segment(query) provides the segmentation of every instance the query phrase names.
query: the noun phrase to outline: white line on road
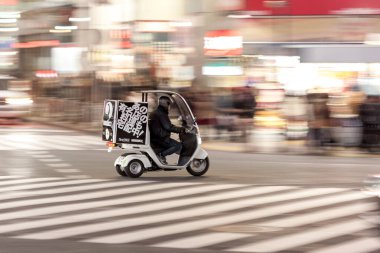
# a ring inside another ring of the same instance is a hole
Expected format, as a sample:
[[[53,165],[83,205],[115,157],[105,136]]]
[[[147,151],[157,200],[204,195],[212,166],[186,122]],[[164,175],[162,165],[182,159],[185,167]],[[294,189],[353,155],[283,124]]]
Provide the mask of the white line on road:
[[[26,151],[26,154],[34,155],[38,155],[45,154],[49,153],[49,151],[43,150],[37,150],[35,151]]]
[[[90,176],[88,175],[65,175],[65,178],[70,179],[81,179],[90,178]]]
[[[103,191],[101,193],[97,192],[84,193],[66,196],[54,197],[36,199],[32,199],[20,201],[11,201],[6,203],[2,203],[0,209],[3,209],[19,207],[30,206],[42,204],[48,204],[71,201],[86,200],[108,197],[118,195],[125,194],[134,193],[151,190],[158,190],[164,188],[168,188],[180,186],[186,186],[181,183],[172,183],[164,185],[159,185],[157,184],[134,188],[138,186],[149,183],[149,181],[133,181],[131,182],[118,182],[108,183],[108,186],[112,184],[116,186],[120,184],[126,186],[119,189],[115,189]]]
[[[61,189],[55,187],[79,184],[92,183],[98,182],[102,182],[105,180],[99,179],[88,179],[86,180],[63,180],[58,182],[54,182],[35,184],[22,184],[0,188],[0,189],[3,194],[7,191],[13,191],[28,190],[40,188],[54,187],[56,188],[54,189],[50,189],[50,190],[54,191],[58,191]],[[43,191],[45,191],[49,192],[49,189],[47,190],[33,191],[28,191],[34,195],[40,195],[45,194],[47,193]],[[66,187],[62,189],[64,190],[71,189]],[[0,197],[1,200],[4,195]]]
[[[18,178],[23,178],[23,176],[17,175],[8,175],[4,176],[0,176],[0,180],[6,180]]]
[[[0,182],[0,186],[2,186],[12,185],[15,184],[17,185],[27,183],[40,182],[48,181],[52,181],[62,179],[60,178],[27,178],[25,179],[10,180],[8,181]],[[0,191],[3,189],[0,187]]]
[[[321,241],[330,239],[368,229],[374,226],[362,220],[354,220],[346,221],[331,225],[311,229],[307,229],[300,232],[288,235],[276,237],[272,239],[262,241],[245,245],[230,249],[227,251],[250,252],[270,252],[285,251],[292,248],[299,247],[303,245],[314,243]]]
[[[105,188],[111,188],[120,186],[121,187],[128,187],[132,185],[138,184],[138,182],[129,183],[124,181],[117,181],[111,182],[98,179],[89,179],[90,182],[96,182],[96,184],[83,185],[75,186],[60,188],[49,189],[35,190],[33,192],[34,195],[44,195],[59,194],[76,192],[90,190],[102,190]],[[78,181],[82,181],[82,180],[76,180],[72,182]],[[84,180],[83,181],[87,181],[88,180]]]
[[[258,226],[279,227],[295,227],[327,220],[358,214],[377,209],[377,204],[373,203],[352,203],[354,204],[349,204],[333,208],[326,209],[321,211],[317,211],[309,213],[297,215],[292,217],[283,218],[272,220],[268,222],[259,223]]]
[[[60,144],[56,144],[52,143],[53,136],[37,135],[28,135],[29,138],[25,138],[27,143],[35,146],[43,150],[50,149],[48,150],[55,149],[60,149],[62,148]]]
[[[55,169],[56,172],[61,173],[80,173],[80,170],[72,168],[68,169]]]
[[[141,213],[141,210],[156,211],[184,206],[188,206],[222,200],[233,200],[238,197],[253,197],[256,195],[271,193],[278,193],[284,190],[294,189],[295,187],[282,186],[264,187],[258,187],[246,189],[232,188],[227,186],[223,188],[212,188],[208,190],[229,190],[224,192],[206,196],[184,198],[173,200],[169,200],[158,204],[156,203],[152,203],[134,206],[130,206],[123,208],[116,208],[109,210],[104,210],[93,212],[89,216],[87,213],[81,214],[61,216],[57,218],[51,218],[40,220],[21,222],[16,224],[14,223],[7,225],[2,225],[0,228],[0,233],[16,231],[47,226],[58,225],[79,222],[94,220],[102,218],[107,218],[138,213]],[[206,189],[204,189],[204,193],[206,193]]]
[[[55,156],[56,155],[48,154],[36,154],[31,156],[33,156],[33,157],[38,159],[49,158],[54,158]]]
[[[333,253],[346,252],[344,253],[353,252],[358,253],[379,252],[380,250],[380,239],[378,238],[361,238],[359,239],[353,240],[335,245],[331,246],[329,246],[315,250],[309,251],[309,253]]]
[[[46,163],[61,162],[64,160],[57,158],[51,158],[49,159],[39,159],[39,161]]]
[[[55,164],[46,164],[47,166],[55,168],[72,167],[71,166],[73,165],[66,163],[59,163]]]
[[[74,133],[74,131],[70,130],[61,130],[43,129],[36,129],[30,128],[24,129],[10,128],[8,129],[0,129],[0,132],[8,132],[6,133],[13,132],[27,132],[25,133],[32,132],[47,132],[64,133]]]
[[[88,240],[84,240],[85,242],[102,243],[128,243],[164,236],[180,233],[188,232],[196,230],[209,228],[215,226],[225,225],[227,224],[241,222],[253,219],[268,217],[289,212],[293,212],[315,207],[319,207],[334,203],[363,198],[363,196],[356,193],[347,193],[333,196],[301,201],[295,202],[297,203],[284,204],[271,207],[257,209],[238,213],[227,216],[199,219],[195,221],[183,222],[170,225],[138,230],[131,232],[127,232],[104,236],[96,237]],[[130,225],[133,219],[125,220],[125,227]],[[148,222],[148,219],[145,219],[144,223]],[[25,238],[35,238],[33,237],[22,237]],[[314,189],[318,191],[322,189]]]
[[[146,201],[160,200],[168,198],[179,197],[201,193],[205,194],[209,191],[212,191],[220,189],[226,189],[233,188],[235,185],[220,185],[222,186],[215,185],[207,186],[197,185],[193,185],[197,186],[190,190],[189,188],[184,189],[168,190],[164,189],[164,191],[159,192],[155,193],[151,193],[141,196],[126,197],[115,199],[105,200],[101,201],[97,201],[75,204],[66,204],[55,206],[50,207],[32,208],[27,210],[8,212],[0,215],[0,220],[7,220],[12,219],[32,217],[36,216],[67,212],[70,211],[75,211],[101,207],[117,205],[124,204],[128,204]],[[236,184],[235,187],[239,187]],[[166,188],[170,188],[168,185]]]
[[[2,143],[2,145],[0,145],[0,150],[24,150],[22,151],[29,150],[39,150],[41,149],[35,146],[36,145],[31,145],[23,142],[21,143],[18,142],[14,140],[14,136],[12,135],[7,135],[5,136],[0,136],[0,143]]]
[[[370,167],[377,166],[377,164],[366,164],[348,163],[327,163],[327,162],[323,164],[326,166],[333,166],[352,167]],[[290,165],[303,165],[301,166],[308,165],[315,165],[315,166],[319,164],[318,162],[297,162],[287,161],[286,163]],[[276,161],[263,161],[257,160],[256,163],[261,164],[284,164],[284,162]]]
[[[225,233],[219,232],[221,233],[211,233],[205,234],[189,237],[164,242],[152,245],[152,246],[156,247],[177,248],[187,249],[194,248],[198,248],[205,247],[219,243],[250,237],[252,236],[251,234],[233,233]]]

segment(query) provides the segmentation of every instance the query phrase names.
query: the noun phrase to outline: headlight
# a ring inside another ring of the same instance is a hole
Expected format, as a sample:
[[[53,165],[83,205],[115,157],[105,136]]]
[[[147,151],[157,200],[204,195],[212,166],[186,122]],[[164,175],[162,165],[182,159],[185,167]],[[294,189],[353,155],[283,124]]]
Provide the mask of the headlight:
[[[14,105],[29,105],[33,103],[33,100],[29,98],[6,98],[6,100],[5,100],[7,104]]]

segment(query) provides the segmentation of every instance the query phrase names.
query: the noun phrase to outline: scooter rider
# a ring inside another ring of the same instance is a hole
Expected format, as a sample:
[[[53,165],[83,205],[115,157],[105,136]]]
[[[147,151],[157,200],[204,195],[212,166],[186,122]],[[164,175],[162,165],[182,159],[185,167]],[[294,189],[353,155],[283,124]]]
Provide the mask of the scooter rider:
[[[169,137],[172,132],[177,133],[183,133],[187,130],[185,128],[173,125],[170,120],[168,115],[171,102],[169,98],[165,96],[161,96],[159,99],[159,104],[157,109],[150,114],[149,127],[150,132],[151,136],[151,145],[156,146],[164,150],[158,153],[158,157],[163,164],[167,164],[166,160],[166,156],[170,155],[174,153],[179,153],[182,147],[181,143]]]

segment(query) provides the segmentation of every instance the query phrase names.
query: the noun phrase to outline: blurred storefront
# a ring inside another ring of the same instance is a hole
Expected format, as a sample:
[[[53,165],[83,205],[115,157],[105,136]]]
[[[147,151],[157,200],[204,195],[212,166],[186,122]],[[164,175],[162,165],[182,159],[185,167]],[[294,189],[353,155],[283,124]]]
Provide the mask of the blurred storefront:
[[[242,99],[242,92],[250,95],[244,103],[249,107],[255,97],[255,117],[250,124],[257,130],[266,129],[274,130],[290,139],[305,138],[310,120],[310,102],[307,94],[328,94],[328,105],[336,124],[356,126],[357,106],[367,95],[380,96],[380,61],[377,56],[380,52],[380,2],[375,0],[317,1],[293,0],[170,0],[161,1],[141,0],[83,0],[37,1],[0,1],[7,4],[6,9],[8,14],[14,12],[16,18],[0,16],[0,72],[10,73],[20,79],[30,80],[33,84],[37,107],[52,111],[61,118],[71,115],[78,120],[98,118],[104,99],[125,99],[135,90],[160,88],[180,90],[192,100],[198,119],[206,124],[217,124],[219,113],[224,117],[240,118],[243,103],[233,99]],[[354,94],[358,90],[364,94]]]
[[[19,30],[18,23],[20,16],[18,9],[18,0],[1,0],[0,3],[0,75],[4,75],[15,76],[18,72],[19,61],[18,56],[18,51],[12,48],[13,43],[17,42],[17,35]]]
[[[51,117],[60,120],[71,118],[90,121],[99,114],[98,109],[105,98],[125,99],[131,91],[155,88],[181,88],[191,86],[195,77],[193,64],[194,50],[189,40],[192,23],[184,15],[184,0],[170,0],[162,2],[141,0],[77,1],[37,1],[15,1],[14,8],[18,14],[16,31],[11,34],[7,33],[8,38],[0,37],[0,69],[13,70],[17,79],[26,79],[33,83],[33,91],[35,98],[36,115]]]
[[[207,70],[215,69],[215,65],[219,65],[219,71],[212,71],[222,77],[208,77],[209,85],[226,87],[253,86],[256,90],[258,112],[255,117],[255,127],[277,127],[283,130],[288,138],[304,138],[307,132],[310,113],[306,94],[323,92],[331,95],[328,103],[332,118],[336,118],[339,125],[358,126],[356,121],[358,114],[357,107],[365,98],[361,95],[353,94],[353,90],[359,90],[365,95],[380,95],[377,90],[380,86],[378,69],[380,44],[378,32],[380,28],[380,2],[374,0],[322,1],[246,0],[240,1],[240,8],[218,11],[219,26],[230,29],[242,37],[242,55],[232,57],[228,55],[215,61],[208,56]],[[211,24],[205,33],[206,40],[218,25]],[[229,48],[218,48],[225,50]]]

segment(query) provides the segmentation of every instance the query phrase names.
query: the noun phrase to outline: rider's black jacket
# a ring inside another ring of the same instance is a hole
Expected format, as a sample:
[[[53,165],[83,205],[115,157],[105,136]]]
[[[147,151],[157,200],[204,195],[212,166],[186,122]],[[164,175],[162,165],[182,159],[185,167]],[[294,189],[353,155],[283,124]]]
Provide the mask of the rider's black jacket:
[[[151,142],[158,144],[169,141],[171,132],[180,133],[181,133],[185,131],[185,127],[178,127],[172,124],[169,118],[168,114],[168,110],[161,106],[158,106],[156,110],[150,114],[149,124],[149,128],[151,137]]]

